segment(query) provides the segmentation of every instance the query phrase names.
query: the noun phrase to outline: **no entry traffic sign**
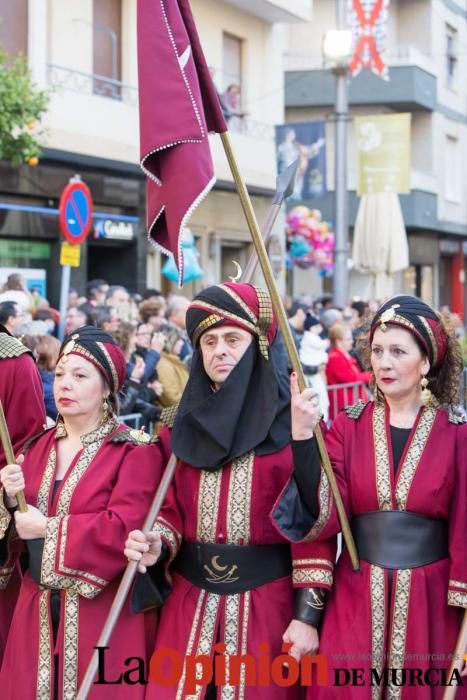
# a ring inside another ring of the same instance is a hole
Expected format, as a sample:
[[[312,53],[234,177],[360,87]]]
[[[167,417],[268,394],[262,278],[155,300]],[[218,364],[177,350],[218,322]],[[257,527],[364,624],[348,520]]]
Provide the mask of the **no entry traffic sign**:
[[[69,243],[74,244],[78,244],[84,241],[88,235],[92,227],[92,200],[89,188],[79,179],[73,179],[64,189],[60,197],[59,210],[59,224],[61,232]]]

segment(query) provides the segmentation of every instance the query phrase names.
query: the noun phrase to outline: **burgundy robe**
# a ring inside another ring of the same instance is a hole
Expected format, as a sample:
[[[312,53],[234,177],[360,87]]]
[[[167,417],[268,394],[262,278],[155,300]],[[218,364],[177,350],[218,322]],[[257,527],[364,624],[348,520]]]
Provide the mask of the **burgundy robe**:
[[[54,683],[54,654],[58,655],[58,700],[74,698],[105,620],[127,562],[123,554],[124,544],[129,531],[142,525],[161,475],[162,459],[158,445],[136,445],[130,441],[113,441],[124,428],[113,418],[104,425],[81,438],[83,448],[75,457],[53,499],[56,465],[56,444],[64,430],[59,427],[48,431],[28,448],[23,466],[26,484],[25,496],[28,503],[37,507],[48,519],[41,566],[41,587],[33,579],[28,569],[24,575],[0,674],[1,698],[28,698],[53,699]],[[155,618],[148,627],[146,615],[133,615],[127,600],[119,618],[106,655],[105,671],[107,679],[114,680],[129,668],[123,664],[126,657],[138,656],[146,660],[153,641],[146,636],[146,629],[155,630]],[[143,699],[145,685],[93,685],[89,698]],[[60,618],[55,644],[53,638],[50,588],[60,590]],[[4,530],[9,515],[4,510],[0,522]]]
[[[3,407],[15,456],[20,453],[23,443],[43,430],[46,419],[42,384],[39,373],[29,352],[25,352],[21,355],[0,360],[0,397]],[[2,658],[10,623],[19,589],[21,574],[18,566],[2,562],[0,569],[0,664]],[[0,442],[0,470],[6,463],[4,452]],[[8,343],[20,342],[8,336]]]
[[[463,610],[467,605],[467,568],[466,545],[467,523],[466,499],[467,493],[467,426],[451,423],[445,411],[428,408],[420,410],[394,477],[387,406],[369,402],[358,417],[341,413],[326,436],[327,447],[348,517],[380,510],[402,510],[449,522],[449,557],[419,568],[394,571],[390,598],[388,570],[361,560],[359,573],[353,572],[346,549],[338,560],[334,577],[325,584],[331,591],[326,607],[321,631],[319,653],[327,656],[330,684],[326,687],[311,686],[308,696],[310,700],[332,700],[344,697],[349,700],[441,700],[445,688],[424,686],[379,688],[369,686],[370,669],[395,668],[437,669],[450,667],[449,655],[454,651]],[[320,514],[310,530],[299,537],[289,529],[288,535],[301,541],[314,542],[321,552],[328,546],[332,552],[334,538],[340,527],[326,475],[322,472],[319,490]],[[333,687],[335,668],[362,668],[365,686]],[[466,698],[466,688],[460,688],[456,699]],[[291,482],[280,498],[290,497]],[[275,520],[282,533],[285,529]]]
[[[285,544],[285,538],[274,529],[269,516],[272,506],[291,475],[293,467],[292,449],[289,445],[276,453],[260,456],[250,453],[237,459],[217,471],[208,471],[195,468],[184,462],[178,464],[173,484],[162,509],[156,528],[170,552],[170,560],[174,558],[183,540],[190,542],[247,545]],[[161,609],[155,649],[169,648],[179,653],[181,657],[203,654],[213,658],[213,647],[218,642],[225,642],[228,655],[250,654],[257,659],[260,655],[259,644],[269,643],[271,661],[281,654],[282,636],[294,616],[294,588],[304,587],[320,580],[322,565],[309,557],[309,544],[291,544],[292,574],[260,586],[244,593],[221,595],[203,590],[175,572],[170,573],[170,561],[167,570],[173,589]],[[218,690],[218,697],[234,700],[294,700],[304,696],[300,687],[283,688],[276,685],[247,687],[240,678],[240,685],[226,685]],[[205,697],[205,687],[198,687],[193,696],[186,690],[185,668],[179,683],[167,686],[150,681],[147,690],[147,700],[169,700]],[[168,449],[169,430],[165,427],[159,436]],[[170,671],[168,665],[162,668],[164,675]]]

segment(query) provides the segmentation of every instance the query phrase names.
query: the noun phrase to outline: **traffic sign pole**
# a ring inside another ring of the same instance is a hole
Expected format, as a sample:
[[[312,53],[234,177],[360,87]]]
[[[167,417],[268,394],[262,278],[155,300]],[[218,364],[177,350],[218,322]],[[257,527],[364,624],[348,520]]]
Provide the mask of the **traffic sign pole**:
[[[59,227],[64,237],[69,244],[79,246],[87,237],[92,227],[92,200],[90,190],[81,179],[79,175],[75,175],[65,187],[60,197],[59,210]],[[68,301],[70,288],[71,268],[70,264],[62,264],[60,299],[60,318],[58,334],[59,340],[63,340],[65,332],[65,319],[68,308]],[[75,265],[79,265],[79,253]]]
[[[65,325],[65,319],[68,308],[68,301],[70,286],[71,269],[70,265],[64,265],[62,269],[60,295],[60,305],[59,309],[60,313],[60,320],[59,324],[58,337],[60,341],[63,341]]]

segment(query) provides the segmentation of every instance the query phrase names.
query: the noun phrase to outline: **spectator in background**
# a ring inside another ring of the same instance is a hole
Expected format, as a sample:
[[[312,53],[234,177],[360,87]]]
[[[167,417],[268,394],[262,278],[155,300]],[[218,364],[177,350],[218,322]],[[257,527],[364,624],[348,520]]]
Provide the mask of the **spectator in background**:
[[[325,339],[329,338],[329,333],[334,324],[341,324],[343,321],[343,316],[341,311],[335,308],[329,308],[322,312],[320,318],[323,329],[321,336],[324,340]]]
[[[4,326],[11,335],[16,335],[19,328],[24,322],[26,318],[26,315],[24,311],[20,309],[17,302],[9,301],[4,301],[0,303],[0,324]]]
[[[172,294],[168,297],[166,316],[169,323],[173,324],[183,331],[184,336],[184,344],[180,354],[181,361],[189,362],[193,353],[193,348],[186,332],[186,313],[189,306],[190,302],[187,298],[181,295]]]
[[[117,311],[120,321],[132,321],[131,314],[130,296],[128,291],[124,286],[118,285],[113,285],[109,287],[106,297],[105,305],[114,307]]]
[[[136,328],[135,339],[135,346],[133,356],[133,363],[138,356],[143,359],[145,366],[144,378],[143,379],[145,383],[151,383],[157,378],[156,367],[159,361],[162,350],[165,344],[165,337],[163,333],[159,331],[154,332],[153,327],[149,324],[143,323],[139,323]]]
[[[139,317],[144,324],[150,324],[155,330],[166,323],[165,313],[166,309],[166,301],[161,297],[151,297],[142,301],[139,307]]]
[[[311,314],[307,314],[304,326],[304,333],[300,348],[299,356],[308,386],[314,389],[318,396],[319,404],[323,419],[327,422],[329,418],[329,400],[326,385],[326,375],[325,370],[328,359],[328,353],[329,341],[321,338],[322,326],[319,319]]]
[[[369,304],[366,302],[361,300],[357,300],[352,302],[350,306],[353,312],[353,316],[352,327],[356,328],[362,325],[368,319],[370,314],[369,309]]]
[[[65,335],[69,335],[74,331],[87,323],[87,316],[86,312],[76,307],[72,306],[68,310],[65,318]]]
[[[34,353],[36,358],[36,362],[42,382],[44,394],[44,400],[47,416],[55,421],[57,417],[57,409],[55,404],[53,392],[54,374],[54,370],[58,360],[60,346],[60,342],[55,338],[48,335],[38,336]]]
[[[95,308],[95,325],[102,330],[111,334],[118,330],[120,320],[118,312],[115,307],[107,306],[100,306]]]
[[[87,298],[88,303],[94,306],[100,306],[105,304],[107,294],[109,290],[109,286],[105,279],[95,279],[89,281],[86,286]]]
[[[297,350],[299,352],[305,328],[304,326],[308,311],[308,307],[304,304],[299,302],[293,302],[289,312],[289,316],[288,321]]]
[[[118,330],[112,334],[124,353],[126,361],[126,371],[124,384],[118,395],[119,403],[119,414],[124,415],[130,413],[141,413],[146,426],[157,421],[160,415],[161,408],[145,400],[147,385],[144,378],[145,370],[145,363],[141,355],[133,359],[136,347],[136,333],[131,323],[127,322],[121,322]],[[162,385],[156,386],[156,379],[153,383],[154,396],[162,393]]]
[[[152,288],[147,288],[143,294],[143,302],[149,300],[154,301],[164,307],[164,316],[165,314],[166,304],[166,300],[162,292],[156,289]]]
[[[13,273],[9,275],[0,295],[0,302],[11,301],[17,303],[21,311],[25,312],[29,312],[32,310],[34,302],[33,298],[28,289],[24,277],[19,273]]]
[[[353,343],[351,328],[337,323],[330,328],[329,335],[331,346],[328,362],[326,368],[326,375],[328,387],[337,384],[354,384],[360,382],[367,384],[371,381],[371,372],[361,371],[356,362],[350,353]],[[329,393],[330,405],[329,416],[331,421],[335,419],[340,411],[346,406],[356,403],[357,399],[368,400],[368,392],[361,385],[355,393],[352,387],[333,390]]]
[[[56,327],[56,323],[54,319],[54,315],[50,309],[45,308],[41,308],[36,311],[34,318],[35,320],[44,322],[46,326],[48,335],[54,335]]]
[[[163,392],[159,399],[160,403],[164,407],[172,406],[178,404],[180,400],[188,380],[189,374],[186,364],[180,358],[180,353],[184,344],[184,334],[180,329],[173,325],[167,326],[163,330],[165,337],[165,345],[156,368],[159,380],[163,388]]]
[[[221,104],[224,108],[232,116],[242,118],[248,115],[248,112],[244,111],[241,106],[241,87],[237,84],[230,84],[225,91],[220,97]]]

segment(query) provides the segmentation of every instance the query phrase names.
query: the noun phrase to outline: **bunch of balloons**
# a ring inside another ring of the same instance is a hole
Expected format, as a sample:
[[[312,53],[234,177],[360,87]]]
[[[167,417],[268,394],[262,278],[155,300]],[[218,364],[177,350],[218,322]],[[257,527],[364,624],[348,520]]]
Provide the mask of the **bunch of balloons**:
[[[306,269],[315,266],[319,271],[321,276],[331,276],[333,272],[333,254],[335,242],[335,237],[328,224],[322,221],[322,216],[320,211],[316,209],[311,210],[301,204],[291,209],[287,216],[287,232],[289,244],[289,254],[291,264]]]

